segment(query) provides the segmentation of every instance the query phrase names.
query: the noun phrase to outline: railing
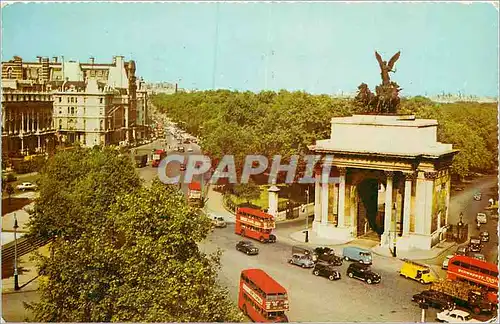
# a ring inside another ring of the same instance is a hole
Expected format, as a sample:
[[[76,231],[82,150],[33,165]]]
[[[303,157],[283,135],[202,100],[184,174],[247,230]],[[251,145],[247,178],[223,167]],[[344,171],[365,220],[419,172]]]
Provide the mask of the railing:
[[[17,258],[32,252],[43,246],[47,244],[53,240],[52,238],[46,239],[34,239],[23,237],[17,239]],[[2,261],[2,271],[5,271],[4,268],[12,266],[12,262],[14,261],[15,248],[16,242],[12,241],[1,247]]]

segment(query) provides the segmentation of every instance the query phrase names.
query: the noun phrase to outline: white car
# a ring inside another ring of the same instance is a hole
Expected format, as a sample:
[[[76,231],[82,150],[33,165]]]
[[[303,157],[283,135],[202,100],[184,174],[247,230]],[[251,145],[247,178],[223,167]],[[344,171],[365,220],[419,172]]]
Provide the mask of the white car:
[[[440,321],[450,323],[480,323],[480,321],[473,319],[468,312],[467,312],[457,309],[453,310],[445,310],[437,314],[437,320]]]
[[[447,270],[448,268],[449,260],[453,257],[455,256],[453,255],[447,255],[445,259],[443,261],[442,265],[442,269],[443,269]]]
[[[476,220],[478,223],[482,224],[486,224],[487,222],[487,217],[485,213],[477,213]]]
[[[193,152],[193,148],[189,147],[187,150],[187,152]]]
[[[20,184],[15,187],[19,190],[25,191],[28,190],[36,190],[37,188],[37,186],[36,185],[29,182],[24,182]]]

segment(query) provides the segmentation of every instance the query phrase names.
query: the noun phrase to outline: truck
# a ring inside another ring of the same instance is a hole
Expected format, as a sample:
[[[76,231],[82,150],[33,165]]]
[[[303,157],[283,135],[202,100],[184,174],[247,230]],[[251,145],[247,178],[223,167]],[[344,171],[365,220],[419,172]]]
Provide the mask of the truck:
[[[152,167],[158,167],[162,159],[166,157],[167,154],[165,150],[159,149],[160,150],[155,150],[152,157]]]
[[[458,305],[470,309],[475,314],[479,314],[483,312],[489,313],[496,312],[497,306],[488,300],[487,291],[463,281],[459,281],[447,279],[448,280],[442,280],[431,283],[429,290],[437,291],[445,294],[453,298],[454,302]]]
[[[137,155],[134,157],[136,166],[137,167],[141,168],[146,166],[147,164],[148,159],[148,155],[146,154],[142,154],[144,155]]]
[[[202,190],[200,182],[190,182],[188,188],[188,202],[190,205],[201,206],[202,204]]]

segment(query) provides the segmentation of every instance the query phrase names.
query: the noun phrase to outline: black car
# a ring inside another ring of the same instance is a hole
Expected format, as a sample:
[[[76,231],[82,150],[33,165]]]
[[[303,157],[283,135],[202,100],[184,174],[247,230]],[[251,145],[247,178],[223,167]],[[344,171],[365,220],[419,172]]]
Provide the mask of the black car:
[[[351,263],[348,268],[347,270],[347,274],[350,278],[354,278],[365,281],[369,284],[378,283],[382,280],[381,279],[380,275],[372,271],[371,270],[369,265],[362,264],[358,263]]]
[[[253,243],[249,241],[241,241],[236,244],[236,250],[247,254],[248,255],[256,255],[259,253],[259,249],[253,245]]]
[[[316,276],[322,276],[327,278],[332,281],[341,279],[341,275],[340,272],[335,269],[331,264],[321,262],[317,262],[315,266],[312,273]]]
[[[425,290],[420,293],[413,295],[412,300],[413,301],[419,304],[423,302],[427,303],[430,306],[437,309],[442,310],[448,309],[449,311],[455,307],[455,304],[452,297],[440,292],[432,290]]]
[[[326,247],[318,247],[314,249],[313,254],[313,260],[316,261],[320,262],[320,261],[332,264],[333,265],[338,266],[342,265],[343,261],[343,258],[335,255],[335,251],[333,249]]]

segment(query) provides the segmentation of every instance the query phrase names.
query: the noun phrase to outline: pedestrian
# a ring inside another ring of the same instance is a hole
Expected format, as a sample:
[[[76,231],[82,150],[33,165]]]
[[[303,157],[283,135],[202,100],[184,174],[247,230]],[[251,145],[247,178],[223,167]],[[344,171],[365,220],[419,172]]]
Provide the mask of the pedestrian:
[[[480,229],[480,225],[481,225],[479,221],[477,223],[477,229],[479,230]]]

